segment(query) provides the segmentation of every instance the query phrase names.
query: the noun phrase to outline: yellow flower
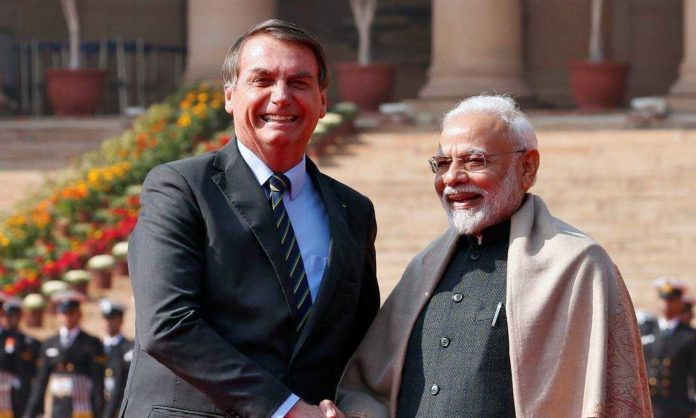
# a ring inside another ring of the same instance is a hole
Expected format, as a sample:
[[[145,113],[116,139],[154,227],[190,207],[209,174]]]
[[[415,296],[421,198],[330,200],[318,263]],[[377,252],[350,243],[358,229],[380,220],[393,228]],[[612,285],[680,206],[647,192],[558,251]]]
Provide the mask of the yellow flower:
[[[188,110],[191,106],[191,102],[185,100],[181,102],[180,103],[180,109],[183,110]]]
[[[177,126],[182,127],[187,127],[191,125],[191,118],[189,114],[187,113],[183,113],[179,118],[177,122]]]
[[[222,101],[216,98],[216,99],[211,100],[210,105],[213,109],[217,109],[221,107],[222,103]]]
[[[201,102],[205,102],[209,99],[209,95],[208,94],[203,92],[204,93],[199,93],[197,96],[198,101]]]
[[[6,247],[10,245],[10,240],[4,235],[0,234],[0,247]]]
[[[206,106],[204,103],[200,103],[195,106],[192,110],[195,116],[201,119],[205,118],[206,114]]]
[[[51,219],[49,212],[47,210],[39,209],[35,209],[32,214],[32,220],[37,227],[41,229],[45,227],[50,223]]]

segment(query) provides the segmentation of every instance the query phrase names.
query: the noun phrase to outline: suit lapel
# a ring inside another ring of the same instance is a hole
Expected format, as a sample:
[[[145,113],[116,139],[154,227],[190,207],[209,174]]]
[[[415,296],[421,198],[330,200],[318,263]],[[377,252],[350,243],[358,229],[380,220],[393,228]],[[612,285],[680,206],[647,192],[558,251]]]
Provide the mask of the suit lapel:
[[[321,174],[314,164],[308,158],[307,163],[307,172],[320,194],[326,209],[329,221],[330,245],[327,263],[316,299],[313,303],[312,311],[299,337],[293,353],[293,358],[305,342],[321,318],[323,313],[333,300],[337,284],[342,280],[342,275],[347,258],[351,255],[360,253],[358,246],[348,226],[346,219],[347,202],[342,202],[327,177]]]
[[[239,152],[235,140],[229,143],[218,152],[214,165],[222,171],[214,175],[212,179],[224,196],[226,200],[241,222],[249,226],[252,232],[267,255],[274,269],[292,316],[296,321],[297,311],[286,278],[288,274],[277,231],[274,225],[273,215],[265,195],[257,180]]]

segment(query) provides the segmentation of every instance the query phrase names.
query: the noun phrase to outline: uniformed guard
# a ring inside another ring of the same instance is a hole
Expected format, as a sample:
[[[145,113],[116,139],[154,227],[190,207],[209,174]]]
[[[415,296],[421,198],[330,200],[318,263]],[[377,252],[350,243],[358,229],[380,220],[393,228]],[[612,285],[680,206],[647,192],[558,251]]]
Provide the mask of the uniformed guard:
[[[40,343],[35,339],[24,334],[18,329],[22,314],[21,300],[11,298],[5,300],[2,304],[2,329],[0,329],[0,418],[13,417],[21,417],[24,411],[30,391],[31,382],[36,373],[36,366]]]
[[[695,302],[696,302],[696,298],[689,296],[685,296],[682,298],[683,306],[683,311],[681,316],[682,322],[688,325],[691,325],[694,317],[693,307]]]
[[[104,350],[106,354],[106,365],[104,381],[105,406],[103,418],[113,418],[117,416],[123,396],[128,374],[130,363],[132,357],[133,341],[126,339],[121,332],[125,308],[120,304],[107,300],[103,300],[100,304],[101,311],[104,319],[105,331],[106,335],[104,338]]]
[[[696,404],[689,394],[689,389],[696,381],[696,331],[682,320],[684,308],[682,298],[686,288],[683,283],[677,279],[671,278],[659,278],[655,283],[661,302],[661,315],[654,323],[651,329],[647,329],[642,339],[644,352],[646,358],[648,375],[654,415],[655,418],[690,418],[696,411]]]
[[[84,298],[82,294],[72,291],[65,291],[56,293],[52,298],[56,306],[60,326],[58,335],[46,340],[41,349],[38,375],[32,390],[25,415],[28,418],[34,418],[41,412],[46,390],[49,390],[52,405],[51,410],[51,418],[96,418],[101,416],[104,401],[103,392],[105,358],[101,340],[82,331],[79,324],[81,318],[80,303]]]

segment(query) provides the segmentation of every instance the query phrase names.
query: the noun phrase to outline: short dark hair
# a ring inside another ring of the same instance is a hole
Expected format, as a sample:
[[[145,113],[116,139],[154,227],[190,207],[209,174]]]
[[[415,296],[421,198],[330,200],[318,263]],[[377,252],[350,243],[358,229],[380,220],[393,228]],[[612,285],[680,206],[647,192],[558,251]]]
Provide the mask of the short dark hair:
[[[225,58],[222,69],[222,79],[225,87],[234,84],[239,74],[239,60],[242,48],[247,40],[258,35],[267,34],[277,39],[288,42],[295,42],[303,45],[309,48],[313,53],[316,59],[319,69],[318,80],[320,88],[324,89],[328,86],[329,80],[328,68],[325,54],[323,49],[319,42],[305,29],[293,23],[278,19],[269,19],[252,27],[234,43],[228,52]]]

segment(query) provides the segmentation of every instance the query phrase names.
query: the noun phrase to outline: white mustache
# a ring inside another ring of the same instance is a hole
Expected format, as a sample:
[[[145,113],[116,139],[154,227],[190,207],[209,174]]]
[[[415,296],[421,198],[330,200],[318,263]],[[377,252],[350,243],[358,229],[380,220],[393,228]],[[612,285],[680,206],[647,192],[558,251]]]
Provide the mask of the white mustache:
[[[479,194],[484,196],[488,194],[487,191],[475,186],[471,185],[462,185],[454,187],[449,186],[445,186],[442,193],[444,197],[454,194],[461,193],[474,193]]]

